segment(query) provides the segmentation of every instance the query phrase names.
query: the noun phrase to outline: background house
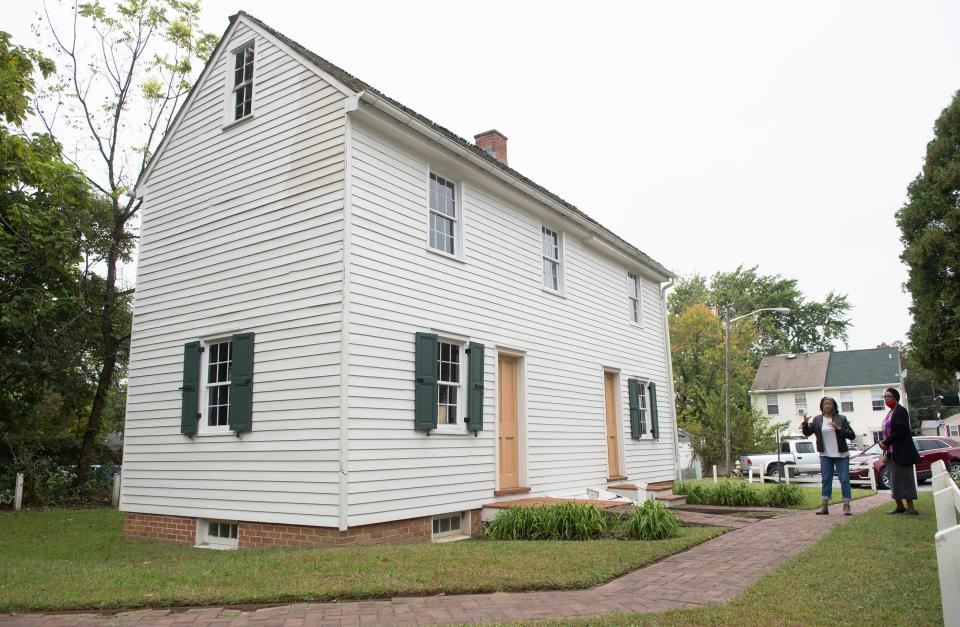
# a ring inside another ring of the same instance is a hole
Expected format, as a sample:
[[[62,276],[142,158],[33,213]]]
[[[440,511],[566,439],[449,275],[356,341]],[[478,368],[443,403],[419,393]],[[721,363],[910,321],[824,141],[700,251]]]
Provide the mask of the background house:
[[[507,137],[493,130],[468,143],[242,12],[228,29],[136,189],[145,202],[131,350],[121,509],[127,513],[126,535],[190,544],[207,542],[248,546],[425,540],[444,534],[474,531],[480,509],[492,500],[542,495],[582,495],[609,482],[670,480],[678,473],[664,289],[672,273],[576,208],[508,167]]]
[[[815,417],[819,412],[819,402],[824,395],[834,398],[840,405],[840,412],[847,416],[858,436],[857,441],[861,444],[870,444],[878,440],[882,421],[887,411],[882,398],[883,390],[890,386],[901,392],[901,404],[908,406],[905,390],[900,381],[901,367],[898,348],[880,348],[860,350],[779,355],[763,358],[750,391],[753,405],[776,421],[787,421],[791,432],[799,432],[804,413]]]

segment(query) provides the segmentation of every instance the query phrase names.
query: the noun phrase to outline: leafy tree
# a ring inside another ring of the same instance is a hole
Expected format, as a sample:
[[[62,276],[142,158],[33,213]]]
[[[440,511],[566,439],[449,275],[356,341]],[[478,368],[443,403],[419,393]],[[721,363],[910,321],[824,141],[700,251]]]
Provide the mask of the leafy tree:
[[[952,377],[960,368],[960,90],[935,122],[933,139],[928,143],[926,157],[922,171],[908,187],[908,201],[897,214],[897,221],[902,233],[901,239],[905,247],[901,258],[908,266],[909,276],[906,286],[912,297],[911,311],[913,320],[909,335],[916,362],[942,378]]]
[[[831,350],[836,341],[846,342],[849,323],[847,316],[851,307],[846,295],[830,292],[823,301],[808,301],[797,286],[797,281],[777,275],[760,275],[756,266],[750,268],[741,266],[732,272],[717,272],[708,280],[698,273],[680,279],[669,297],[669,310],[675,315],[698,303],[705,304],[719,316],[728,311],[731,318],[746,314],[761,308],[786,307],[791,310],[789,314],[761,315],[755,320],[759,333],[751,349],[751,361],[756,367],[764,355],[811,352]]]
[[[55,154],[78,165],[103,200],[106,214],[85,258],[83,299],[98,318],[98,344],[88,358],[96,369],[96,386],[83,432],[77,467],[77,485],[82,489],[111,395],[117,394],[129,347],[131,286],[120,277],[121,264],[130,262],[135,247],[141,200],[131,192],[173,119],[173,114],[190,89],[196,61],[205,61],[217,39],[198,29],[199,3],[180,0],[120,0],[110,8],[97,1],[74,5],[64,27],[58,23],[57,16],[45,15],[45,32],[63,70],[37,105],[40,120],[51,135],[76,139],[74,150],[57,150]]]
[[[960,412],[955,400],[958,392],[958,383],[952,376],[944,378],[927,368],[918,360],[916,351],[911,344],[903,344],[899,346],[902,366],[908,372],[904,384],[909,405],[912,431],[919,433],[923,421],[943,419]]]
[[[670,335],[679,426],[692,434],[692,446],[695,454],[706,465],[725,463],[725,350],[721,319],[705,304],[696,304],[670,316]],[[770,419],[752,407],[748,394],[756,371],[749,358],[751,347],[757,339],[757,329],[746,320],[731,328],[731,449],[734,460],[743,453],[766,449],[773,445],[776,430]]]
[[[31,49],[15,45],[7,33],[0,32],[0,475],[6,485],[13,472],[27,469],[31,460],[44,459],[73,440],[78,418],[88,411],[94,379],[84,357],[95,347],[91,313],[80,294],[82,279],[81,264],[98,210],[84,176],[74,167],[58,158],[59,146],[49,134],[24,135],[19,128],[33,113],[30,103],[36,88],[34,72],[48,77],[54,70],[52,62]],[[30,472],[26,499],[37,491],[30,488],[40,473]],[[42,472],[50,469],[47,462],[35,465]]]

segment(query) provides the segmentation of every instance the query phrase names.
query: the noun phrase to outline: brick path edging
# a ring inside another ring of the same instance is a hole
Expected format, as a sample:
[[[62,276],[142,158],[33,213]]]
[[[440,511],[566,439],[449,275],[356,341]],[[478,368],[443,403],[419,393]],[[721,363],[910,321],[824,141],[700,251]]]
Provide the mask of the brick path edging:
[[[89,614],[32,614],[0,616],[0,624],[18,627],[60,625],[129,624],[165,626],[186,624],[199,625],[255,625],[294,627],[313,625],[484,623],[534,619],[587,618],[626,612],[657,612],[686,607],[701,607],[729,601],[790,557],[806,549],[820,539],[824,532],[852,519],[840,515],[839,508],[829,516],[817,516],[811,511],[743,524],[740,528],[590,590],[406,597],[372,601],[296,604],[246,611],[217,607],[192,609],[178,614],[166,609],[143,610],[108,616]],[[852,502],[854,514],[860,514],[889,501],[889,494],[878,494]]]

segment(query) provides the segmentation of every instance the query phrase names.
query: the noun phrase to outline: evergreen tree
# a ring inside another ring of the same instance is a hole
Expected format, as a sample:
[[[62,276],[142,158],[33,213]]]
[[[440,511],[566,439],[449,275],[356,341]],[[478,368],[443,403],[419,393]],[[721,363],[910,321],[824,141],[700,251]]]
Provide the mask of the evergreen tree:
[[[908,201],[897,214],[897,221],[902,233],[904,248],[901,258],[909,268],[909,278],[906,285],[912,297],[913,322],[909,332],[913,356],[919,363],[943,379],[952,378],[960,368],[960,90],[935,122],[933,140],[929,142],[924,166],[921,172],[908,188]]]

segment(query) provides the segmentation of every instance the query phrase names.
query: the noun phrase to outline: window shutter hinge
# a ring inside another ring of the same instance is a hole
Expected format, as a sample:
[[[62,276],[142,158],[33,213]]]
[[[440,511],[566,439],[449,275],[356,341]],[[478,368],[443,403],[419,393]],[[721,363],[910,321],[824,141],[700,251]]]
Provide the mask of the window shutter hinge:
[[[484,385],[481,383],[475,383],[474,386],[474,390],[477,391],[481,391],[484,389]]]

